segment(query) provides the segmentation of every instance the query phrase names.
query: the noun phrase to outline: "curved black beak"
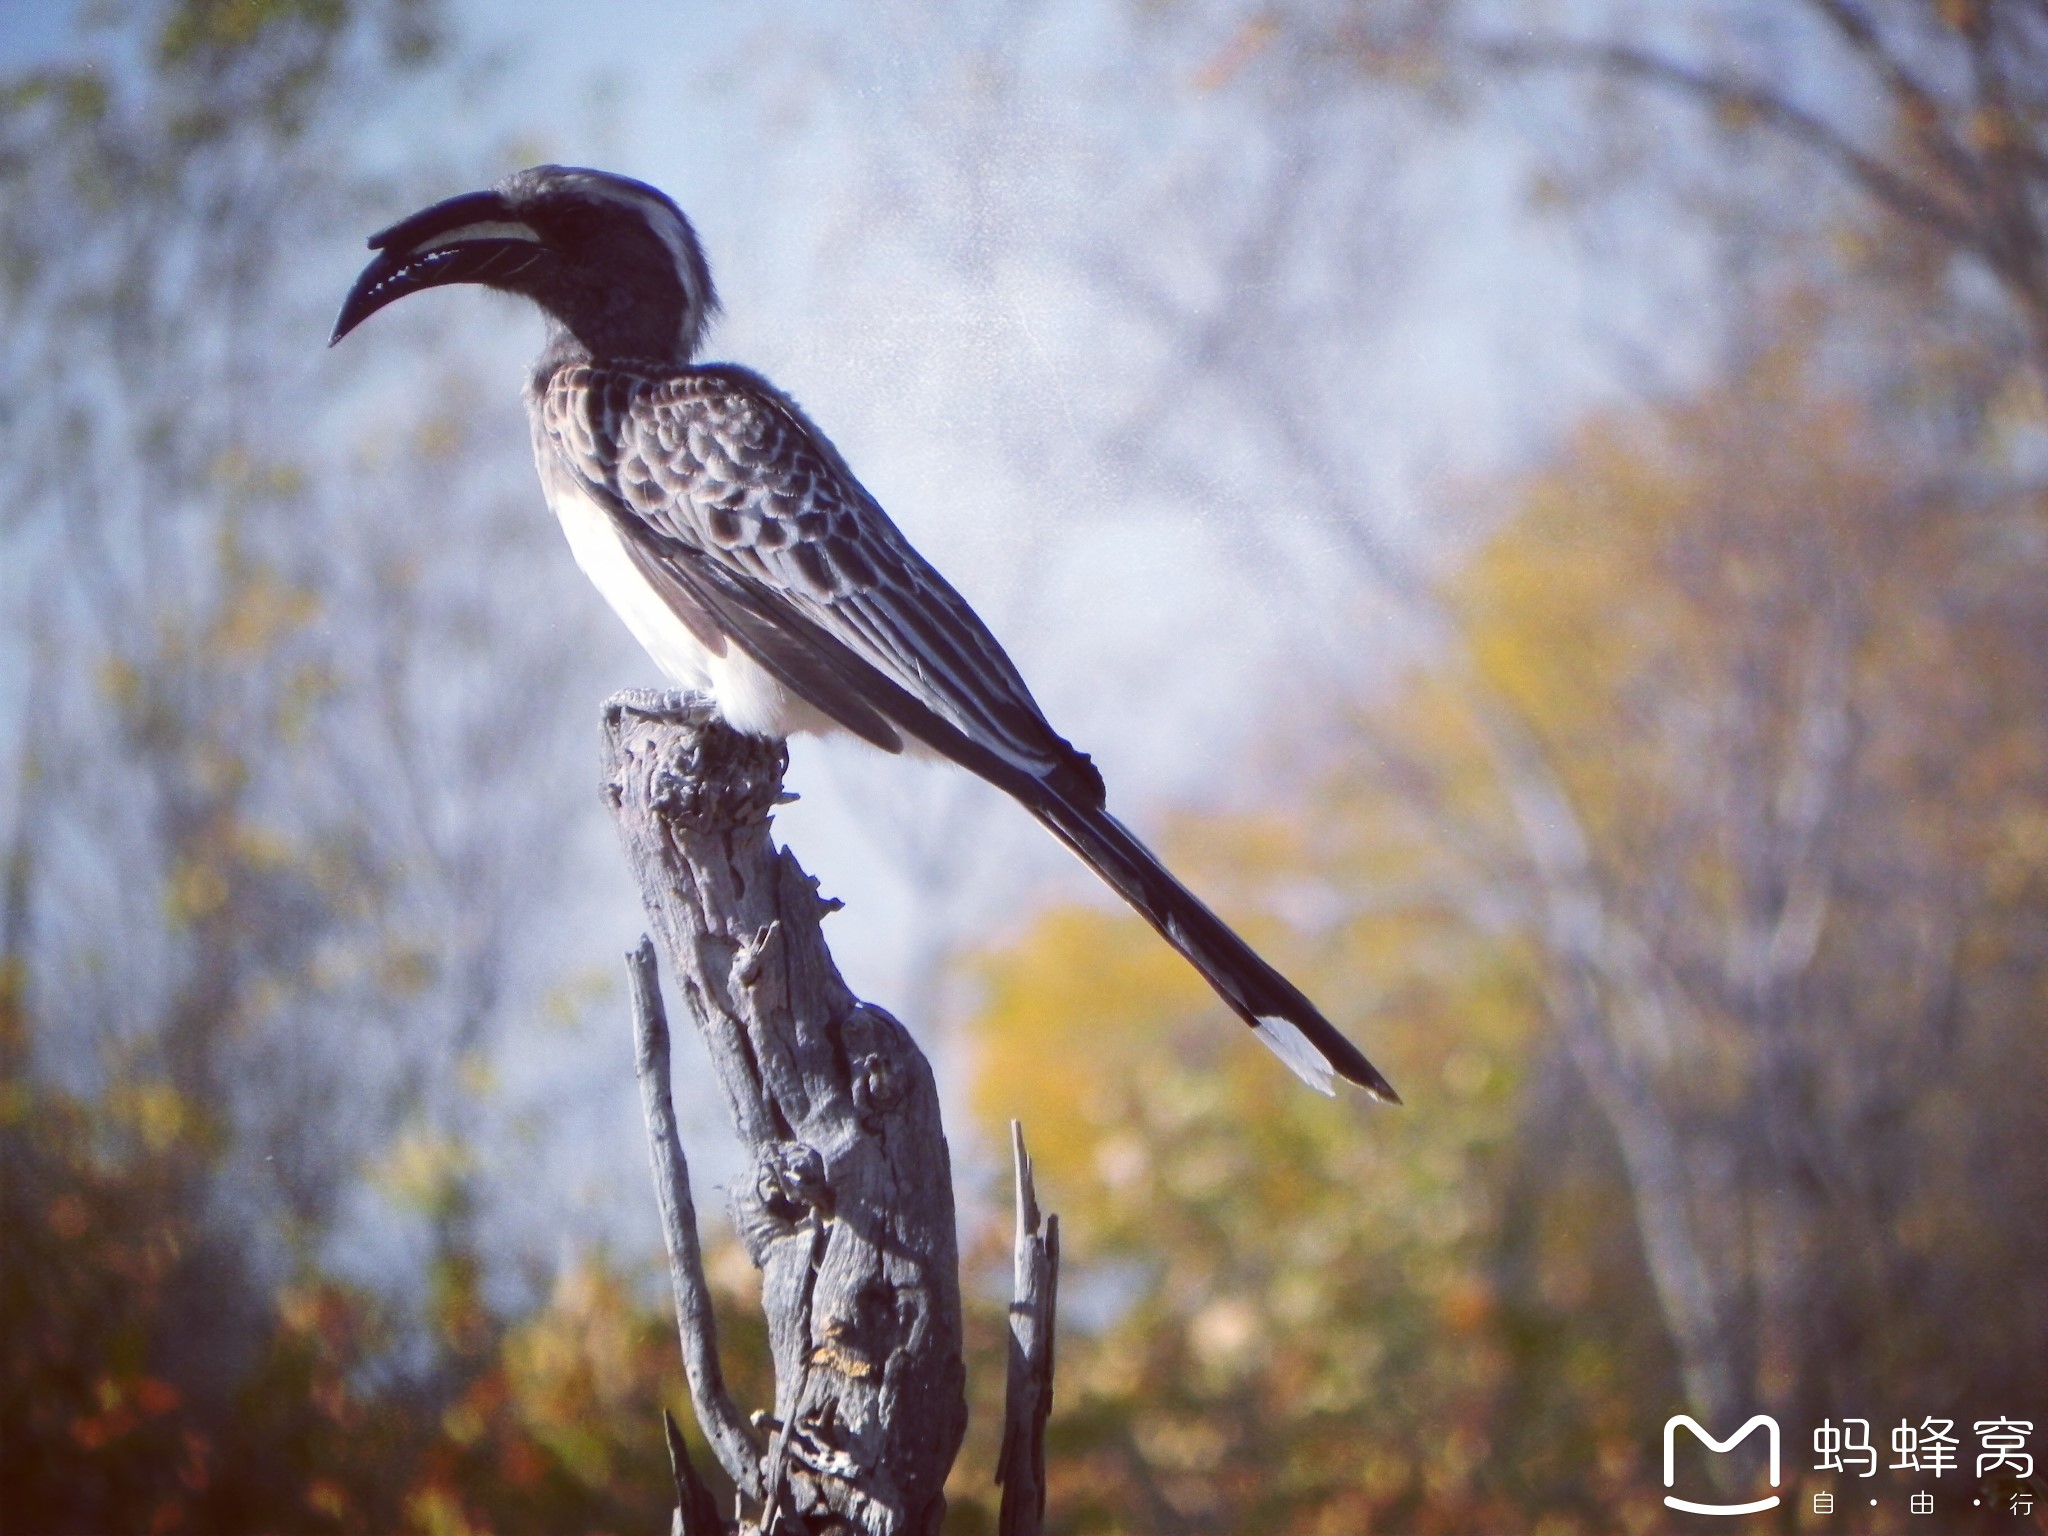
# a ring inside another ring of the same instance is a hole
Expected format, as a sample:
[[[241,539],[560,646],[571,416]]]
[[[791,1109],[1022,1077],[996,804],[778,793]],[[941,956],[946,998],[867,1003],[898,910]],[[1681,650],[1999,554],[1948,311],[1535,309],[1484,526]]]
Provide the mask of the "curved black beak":
[[[380,253],[364,268],[343,302],[329,340],[331,347],[376,311],[413,292],[466,281],[502,286],[554,255],[500,193],[488,191],[466,194],[437,203],[376,234],[367,243]]]

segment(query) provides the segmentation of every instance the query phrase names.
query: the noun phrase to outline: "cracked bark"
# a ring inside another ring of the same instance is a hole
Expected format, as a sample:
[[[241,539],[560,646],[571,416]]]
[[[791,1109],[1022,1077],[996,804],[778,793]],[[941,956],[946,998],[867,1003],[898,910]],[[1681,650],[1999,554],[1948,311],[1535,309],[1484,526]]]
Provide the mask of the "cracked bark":
[[[904,1028],[886,1012],[851,996],[819,933],[827,903],[791,854],[772,843],[769,814],[781,798],[784,747],[727,729],[701,698],[625,693],[604,707],[605,790],[672,978],[683,991],[752,1169],[729,1193],[735,1227],[762,1280],[777,1387],[765,1445],[724,1393],[682,1157],[668,1100],[666,1029],[646,947],[632,960],[638,1056],[693,1403],[720,1464],[760,1513],[742,1529],[925,1536],[940,1529],[944,1483],[965,1428],[964,1370],[950,1163],[930,1068]],[[678,1458],[678,1531],[721,1529],[683,1456]]]

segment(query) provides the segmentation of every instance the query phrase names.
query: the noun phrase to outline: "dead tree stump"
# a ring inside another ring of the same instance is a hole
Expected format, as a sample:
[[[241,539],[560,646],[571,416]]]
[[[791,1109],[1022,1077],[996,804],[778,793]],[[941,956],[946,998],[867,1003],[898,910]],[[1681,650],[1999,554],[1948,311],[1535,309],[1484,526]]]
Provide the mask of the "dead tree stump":
[[[605,786],[653,928],[705,1046],[752,1170],[730,1191],[731,1217],[762,1282],[777,1385],[773,1414],[744,1417],[725,1390],[686,1173],[670,1100],[668,1035],[649,941],[629,958],[640,1077],[693,1407],[719,1462],[757,1512],[741,1530],[933,1536],[944,1516],[943,1486],[966,1426],[961,1314],[950,1162],[930,1067],[904,1028],[885,1011],[854,998],[839,977],[819,930],[830,903],[769,833],[787,756],[781,745],[732,732],[702,698],[622,693],[604,708]],[[677,1532],[701,1536],[729,1529],[672,1433],[678,1485]],[[1041,1423],[1050,1385],[1050,1306],[1040,1311],[1045,1391],[1023,1394]],[[1037,1478],[1006,1469],[1038,1495],[1043,1453]]]

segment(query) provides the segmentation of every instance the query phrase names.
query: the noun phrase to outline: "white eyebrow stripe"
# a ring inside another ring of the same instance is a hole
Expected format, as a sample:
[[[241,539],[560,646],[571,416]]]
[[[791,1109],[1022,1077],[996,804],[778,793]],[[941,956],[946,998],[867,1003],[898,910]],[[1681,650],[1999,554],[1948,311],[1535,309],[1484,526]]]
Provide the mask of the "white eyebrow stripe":
[[[676,222],[675,211],[659,201],[633,189],[605,188],[604,192],[615,201],[632,205],[668,250],[680,277],[689,281],[691,264]]]
[[[482,221],[441,234],[413,248],[413,254],[419,254],[469,240],[488,239],[511,239],[541,244],[541,237],[530,225],[515,221]]]

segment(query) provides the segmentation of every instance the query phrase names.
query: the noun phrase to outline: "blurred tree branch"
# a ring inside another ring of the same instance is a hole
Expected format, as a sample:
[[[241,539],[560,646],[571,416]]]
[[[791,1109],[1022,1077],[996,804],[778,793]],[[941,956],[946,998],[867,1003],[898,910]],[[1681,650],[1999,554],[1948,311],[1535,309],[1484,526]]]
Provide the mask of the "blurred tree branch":
[[[1443,67],[1495,76],[1576,76],[1619,84],[1705,109],[1724,130],[1763,132],[1816,157],[1877,207],[1983,267],[2013,304],[2026,335],[2028,356],[2041,387],[2048,390],[2048,13],[2034,0],[1917,0],[1907,5],[1872,7],[1850,0],[1799,0],[1793,7],[1698,6],[1693,16],[1707,25],[1768,9],[1779,24],[1804,18],[1854,63],[1855,80],[1793,68],[1773,78],[1754,66],[1698,58],[1611,32],[1556,30],[1548,19],[1518,32],[1470,19],[1474,6],[1452,0],[1340,24],[1333,43],[1375,75],[1433,77]],[[1883,143],[1858,126],[1873,99],[1883,105]]]

